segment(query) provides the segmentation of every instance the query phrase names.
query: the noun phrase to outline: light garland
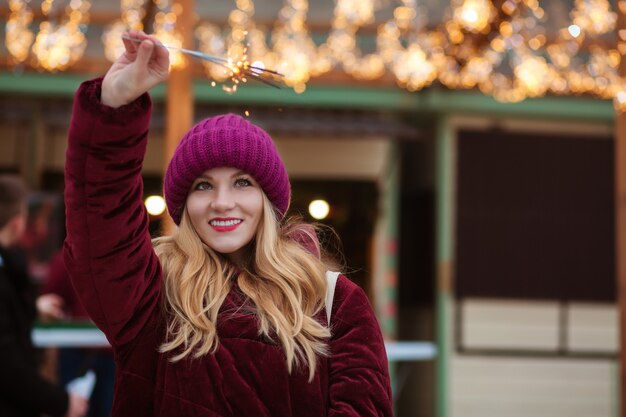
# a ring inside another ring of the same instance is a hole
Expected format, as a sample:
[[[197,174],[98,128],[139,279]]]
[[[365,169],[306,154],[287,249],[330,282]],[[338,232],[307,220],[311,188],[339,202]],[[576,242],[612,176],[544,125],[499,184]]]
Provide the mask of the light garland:
[[[222,84],[222,89],[228,93],[236,92],[240,83],[247,82],[247,78],[237,77],[242,67],[251,64],[248,54],[248,36],[255,28],[252,18],[254,14],[254,5],[252,0],[237,0],[235,9],[231,11],[228,18],[230,29],[226,40],[219,27],[209,24],[204,24],[195,31],[200,43],[200,50],[207,54],[227,57],[227,62],[221,65],[209,62],[203,62],[205,71],[208,75]],[[254,62],[254,66],[265,67],[263,62]],[[256,37],[259,33],[255,32]]]
[[[153,0],[157,6],[158,10],[154,17],[153,30],[153,35],[159,39],[163,44],[178,48],[183,48],[183,37],[176,29],[176,22],[179,16],[182,12],[182,6],[178,3],[171,5],[169,0]],[[179,51],[171,51],[169,59],[170,65],[170,69],[177,69],[185,67],[188,62],[184,54]]]
[[[422,17],[426,14],[417,9],[415,0],[403,0],[402,5],[394,9],[394,19],[379,27],[377,39],[377,45],[383,59],[384,64],[392,71],[400,86],[411,91],[416,91],[428,86],[437,79],[437,75],[441,69],[449,66],[450,62],[442,55],[439,39],[434,33],[428,33],[425,29],[425,21]],[[406,40],[407,46],[403,46],[403,39]]]
[[[31,46],[34,40],[34,34],[29,28],[33,18],[33,14],[28,5],[28,1],[14,0],[9,0],[9,6],[11,13],[7,22],[5,31],[6,35],[5,44],[14,62],[18,64],[23,62],[28,58]]]
[[[310,78],[331,70],[333,64],[328,53],[319,52],[308,31],[306,21],[308,10],[308,2],[304,0],[287,0],[279,12],[278,22],[272,34],[272,49],[264,54],[258,53],[259,57],[264,56],[268,58],[261,58],[268,66],[273,66],[285,76],[285,83],[299,93],[303,93]],[[251,45],[253,51],[255,45]],[[260,38],[258,44],[261,44]]]
[[[364,54],[358,45],[357,34],[360,27],[374,21],[374,12],[380,7],[375,0],[337,0],[331,29],[327,43],[331,55],[337,63],[341,64],[345,72],[358,79],[378,79],[385,73],[385,63],[377,52]]]
[[[115,21],[110,25],[105,28],[102,37],[106,58],[114,62],[125,50],[122,40],[123,33],[129,30],[143,30],[143,19],[145,15],[145,5],[147,0],[121,0],[120,8],[121,12],[121,18]]]
[[[91,2],[83,0],[72,0],[65,9],[66,21],[58,23],[54,23],[49,20],[41,22],[38,33],[32,48],[32,53],[37,65],[49,71],[64,70],[80,59],[83,55],[87,44],[83,29],[89,20],[89,11]],[[45,0],[41,6],[44,16],[48,16],[53,6],[53,0]]]
[[[48,71],[57,71],[66,69],[82,57],[86,46],[86,39],[84,35],[85,26],[88,22],[91,3],[86,0],[72,0],[63,11],[66,19],[60,22],[55,22],[48,19],[40,23],[38,32],[36,36],[30,28],[33,18],[33,13],[29,6],[29,0],[10,0],[9,5],[11,13],[6,24],[6,37],[5,44],[15,64],[23,63],[32,56],[32,65]],[[41,5],[42,14],[47,19],[55,5],[52,0],[44,0]]]
[[[590,35],[601,35],[613,30],[618,16],[610,10],[610,3],[606,0],[575,0],[575,8],[571,14],[572,20],[574,24]]]
[[[503,0],[497,9],[490,0],[451,0],[451,7],[439,26],[428,26],[426,12],[413,0],[397,0],[391,18],[378,26],[374,47],[360,45],[358,33],[363,26],[373,24],[376,12],[383,6],[383,0],[336,0],[330,31],[325,40],[315,42],[307,26],[309,0],[285,0],[274,28],[260,28],[254,23],[254,0],[235,0],[236,6],[229,15],[227,28],[202,22],[196,29],[195,36],[202,52],[228,58],[226,65],[204,62],[205,72],[228,92],[236,91],[239,83],[247,81],[245,77],[232,77],[239,68],[247,65],[275,69],[284,75],[284,82],[300,94],[310,80],[339,67],[355,78],[373,80],[387,72],[393,75],[401,87],[415,92],[438,82],[451,89],[477,89],[501,101],[514,102],[547,94],[591,94],[605,99],[614,98],[617,108],[626,110],[626,84],[616,72],[626,50],[626,31],[620,32],[617,45],[608,48],[601,36],[615,30],[616,16],[608,0],[575,0],[570,23],[559,30],[557,36],[549,39],[545,32],[546,13],[537,0]],[[28,0],[9,0],[10,15],[6,25],[6,44],[14,64],[26,63],[32,51],[33,65],[52,71],[66,68],[81,57],[85,44],[83,28],[88,18],[89,0],[69,0],[63,23],[42,22],[36,37],[32,30],[33,16]],[[142,29],[147,1],[153,1],[158,8],[153,24],[155,35],[173,48],[182,46],[182,39],[176,31],[176,23],[182,9],[170,6],[170,0],[121,0],[121,18],[106,29],[103,38],[107,59],[114,60],[122,50],[121,35],[127,29]],[[43,17],[49,16],[55,0],[42,0]],[[184,64],[184,57],[172,50],[171,60],[173,67]],[[617,0],[617,6],[626,13],[626,0]]]
[[[454,22],[462,28],[471,32],[482,32],[488,29],[490,24],[496,16],[496,10],[490,0],[456,0],[453,15]]]
[[[545,18],[545,14],[536,1],[530,0],[512,1],[507,4],[505,13],[511,16],[510,21],[504,21],[500,23],[497,34],[482,54],[489,64],[489,71],[495,72],[498,76],[483,78],[478,85],[480,90],[487,94],[493,95],[497,100],[505,102],[517,102],[529,97],[537,97],[545,94],[550,90],[553,81],[559,77],[538,50],[542,46],[545,36],[541,31],[538,22]]]

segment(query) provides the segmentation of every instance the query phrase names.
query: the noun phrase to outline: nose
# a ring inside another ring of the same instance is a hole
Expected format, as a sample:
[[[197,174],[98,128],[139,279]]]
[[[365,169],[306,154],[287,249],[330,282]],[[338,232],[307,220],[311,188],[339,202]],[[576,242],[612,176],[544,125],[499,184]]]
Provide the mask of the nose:
[[[214,210],[219,211],[226,211],[232,209],[235,205],[233,197],[230,191],[226,186],[217,188],[213,198],[210,203],[210,207]]]

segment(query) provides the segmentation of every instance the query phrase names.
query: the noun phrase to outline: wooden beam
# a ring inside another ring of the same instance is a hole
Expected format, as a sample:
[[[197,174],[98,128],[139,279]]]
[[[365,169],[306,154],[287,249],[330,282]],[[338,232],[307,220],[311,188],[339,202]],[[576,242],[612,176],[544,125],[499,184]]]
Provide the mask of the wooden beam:
[[[615,255],[618,295],[620,318],[619,323],[620,345],[620,386],[619,390],[620,416],[626,417],[626,333],[624,329],[626,325],[626,258],[623,256],[626,250],[626,114],[618,110],[616,116],[615,147],[615,220],[616,224],[615,235]],[[619,32],[626,29],[626,15],[618,6],[618,22],[617,26],[618,38],[620,38]],[[623,80],[626,75],[626,61],[622,58],[619,69],[619,73]]]
[[[624,331],[626,324],[626,258],[623,256],[626,250],[626,114],[621,113],[616,118],[615,149],[615,194],[616,244],[615,253],[618,295],[620,318],[619,332],[620,336],[620,402],[621,416],[626,417],[626,406],[623,401],[626,399],[626,331]]]
[[[144,32],[149,33],[153,33],[153,26],[155,11],[156,7],[154,1],[148,1],[145,7],[145,12],[144,16],[142,20],[142,24]]]
[[[164,172],[181,138],[192,127],[193,121],[193,76],[192,67],[188,59],[185,66],[171,71],[167,89],[165,138],[164,165]],[[183,36],[183,48],[193,49],[194,7],[194,0],[175,0],[174,7],[181,5],[182,13],[178,16],[176,30]],[[164,216],[163,233],[170,234],[173,229],[173,224],[168,216]]]

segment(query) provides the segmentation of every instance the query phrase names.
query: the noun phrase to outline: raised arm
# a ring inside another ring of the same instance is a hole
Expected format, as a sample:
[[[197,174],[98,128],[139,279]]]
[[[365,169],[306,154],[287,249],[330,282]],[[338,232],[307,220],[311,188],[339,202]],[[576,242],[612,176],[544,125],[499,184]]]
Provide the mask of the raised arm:
[[[330,362],[330,392],[329,417],[368,417],[373,416],[392,417],[392,398],[388,370],[388,365],[384,343],[379,326],[368,299],[362,289],[341,275],[337,282],[331,322],[332,337],[330,344],[331,355]]]
[[[122,345],[132,340],[146,323],[159,300],[160,284],[160,265],[152,249],[148,228],[148,218],[142,202],[143,190],[141,171],[146,147],[151,105],[147,90],[167,78],[169,62],[167,49],[154,45],[159,41],[140,32],[129,32],[127,36],[144,40],[141,44],[125,40],[126,51],[112,66],[103,80],[97,79],[83,83],[76,93],[67,149],[65,175],[65,191],[67,234],[64,250],[65,263],[76,290],[91,318],[105,333],[112,345]]]

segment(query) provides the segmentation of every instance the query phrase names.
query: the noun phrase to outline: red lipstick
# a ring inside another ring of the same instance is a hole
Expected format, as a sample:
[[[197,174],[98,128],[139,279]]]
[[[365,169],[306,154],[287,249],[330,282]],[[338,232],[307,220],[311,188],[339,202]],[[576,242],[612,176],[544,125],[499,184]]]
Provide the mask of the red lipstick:
[[[234,230],[238,228],[243,222],[243,220],[234,218],[214,218],[209,221],[209,225],[217,232],[229,232]]]

